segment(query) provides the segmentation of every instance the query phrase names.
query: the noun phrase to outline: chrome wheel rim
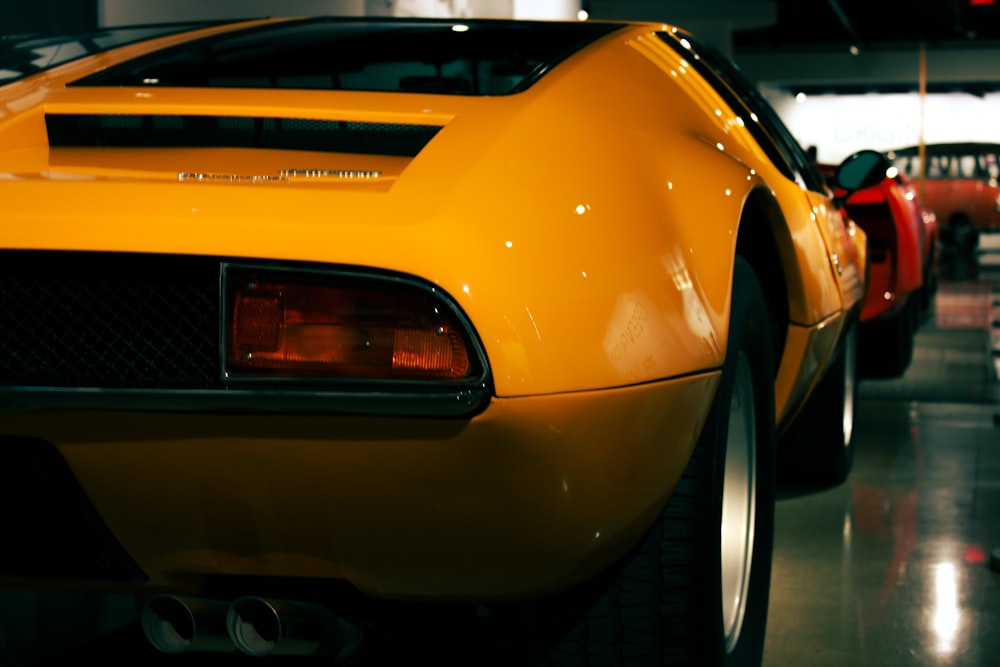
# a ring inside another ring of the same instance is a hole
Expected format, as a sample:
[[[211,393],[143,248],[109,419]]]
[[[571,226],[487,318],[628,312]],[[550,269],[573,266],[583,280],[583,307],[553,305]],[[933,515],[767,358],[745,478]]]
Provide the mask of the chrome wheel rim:
[[[722,618],[727,653],[733,650],[739,638],[745,614],[753,551],[756,504],[756,447],[755,408],[751,370],[746,356],[741,351],[736,363],[733,391],[729,408],[729,423],[725,456],[722,505],[721,542]]]
[[[844,358],[844,385],[843,426],[843,445],[845,449],[850,446],[853,435],[855,393],[857,344],[855,331],[851,330],[846,338],[843,352]]]

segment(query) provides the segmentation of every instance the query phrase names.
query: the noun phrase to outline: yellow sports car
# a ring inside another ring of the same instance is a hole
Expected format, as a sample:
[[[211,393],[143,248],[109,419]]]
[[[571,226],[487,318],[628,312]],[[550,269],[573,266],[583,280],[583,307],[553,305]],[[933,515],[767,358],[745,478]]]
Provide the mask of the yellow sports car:
[[[544,658],[597,664],[760,662],[769,590],[776,469],[838,482],[850,471],[855,325],[865,288],[865,234],[842,217],[821,174],[756,91],[727,60],[683,31],[661,24],[305,18],[106,29],[95,34],[6,45],[0,68],[0,445],[5,548],[0,556],[0,588],[128,593],[143,600],[141,623],[157,649],[348,655],[372,635],[368,611],[381,603],[472,603]],[[848,188],[878,181],[880,165],[851,157],[840,170]]]

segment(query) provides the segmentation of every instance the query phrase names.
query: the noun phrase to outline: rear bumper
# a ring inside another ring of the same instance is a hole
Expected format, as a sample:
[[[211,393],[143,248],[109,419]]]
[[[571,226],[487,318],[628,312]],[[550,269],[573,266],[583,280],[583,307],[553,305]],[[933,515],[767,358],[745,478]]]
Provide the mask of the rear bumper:
[[[508,599],[552,592],[594,574],[623,553],[643,532],[668,497],[683,470],[711,404],[718,376],[711,373],[620,389],[512,399],[494,399],[484,413],[466,419],[73,411],[38,411],[0,416],[0,449],[26,437],[53,445],[125,556],[148,580],[121,580],[115,588],[138,592],[165,590],[196,594],[180,585],[207,574],[342,579],[371,595],[399,599]],[[55,573],[7,571],[6,583],[60,588],[93,587],[89,574],[58,578]]]

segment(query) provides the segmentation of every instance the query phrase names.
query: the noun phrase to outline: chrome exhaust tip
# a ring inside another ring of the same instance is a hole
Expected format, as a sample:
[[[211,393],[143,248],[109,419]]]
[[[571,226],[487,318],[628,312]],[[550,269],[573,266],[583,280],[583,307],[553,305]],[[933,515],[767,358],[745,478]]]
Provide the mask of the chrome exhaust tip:
[[[241,651],[250,656],[281,655],[291,656],[326,655],[342,658],[354,651],[360,643],[361,633],[357,627],[325,607],[319,605],[283,600],[267,600],[253,595],[237,599],[229,606],[226,623],[230,640]]]
[[[141,624],[147,640],[158,650],[164,653],[175,654],[187,651],[232,652],[235,647],[226,630],[226,616],[229,605],[224,602],[204,599],[184,598],[172,595],[160,595],[152,597],[144,604],[141,615]]]

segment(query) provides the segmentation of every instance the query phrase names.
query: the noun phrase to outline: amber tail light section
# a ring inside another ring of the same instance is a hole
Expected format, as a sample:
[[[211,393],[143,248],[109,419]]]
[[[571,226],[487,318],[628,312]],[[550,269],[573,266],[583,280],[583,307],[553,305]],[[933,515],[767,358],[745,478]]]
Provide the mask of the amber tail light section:
[[[481,372],[470,334],[457,311],[432,288],[400,279],[346,274],[317,274],[229,267],[225,272],[226,294],[225,358],[227,375],[236,378],[243,377],[470,382]]]

